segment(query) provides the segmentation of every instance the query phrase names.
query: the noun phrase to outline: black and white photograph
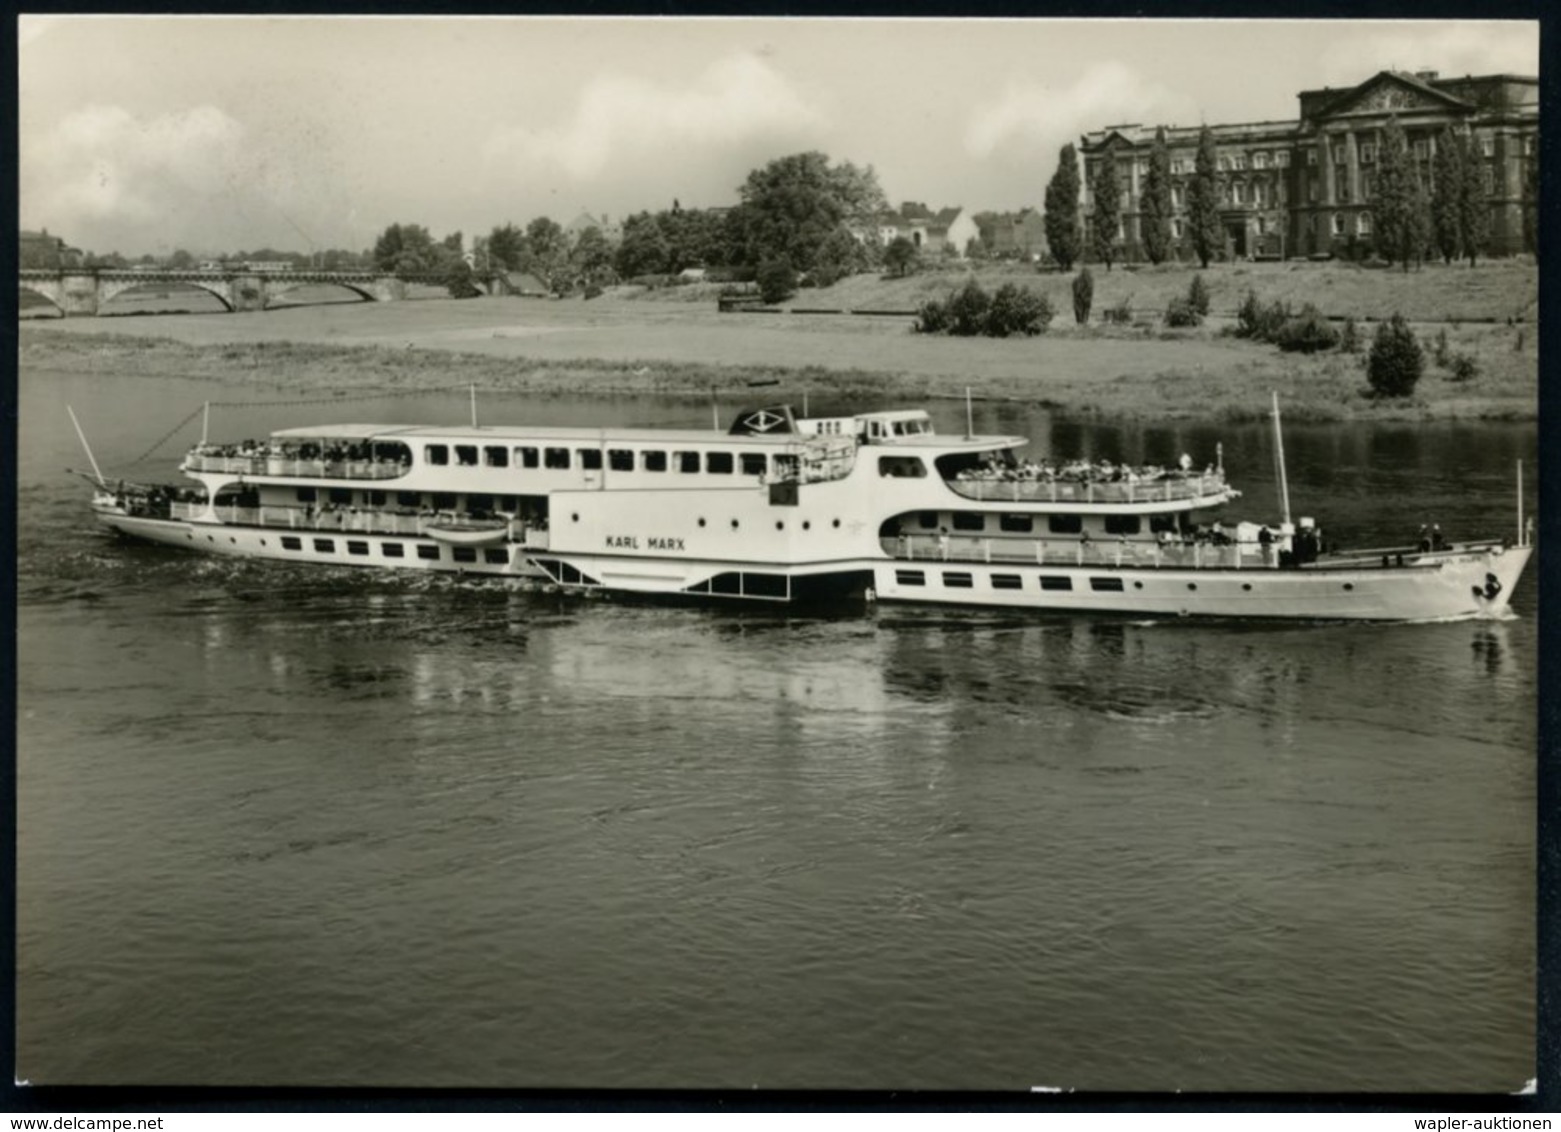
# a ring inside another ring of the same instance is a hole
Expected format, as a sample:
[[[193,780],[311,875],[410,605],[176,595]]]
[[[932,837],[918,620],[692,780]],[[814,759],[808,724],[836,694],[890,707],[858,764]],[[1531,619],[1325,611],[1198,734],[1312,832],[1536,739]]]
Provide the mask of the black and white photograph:
[[[1428,1094],[1554,1102],[1538,1044],[1540,573],[1540,22],[1528,20],[72,15],[18,16],[18,290],[15,481],[15,1076],[20,1086],[176,1088],[1010,1093],[1040,1104],[1107,1094]]]

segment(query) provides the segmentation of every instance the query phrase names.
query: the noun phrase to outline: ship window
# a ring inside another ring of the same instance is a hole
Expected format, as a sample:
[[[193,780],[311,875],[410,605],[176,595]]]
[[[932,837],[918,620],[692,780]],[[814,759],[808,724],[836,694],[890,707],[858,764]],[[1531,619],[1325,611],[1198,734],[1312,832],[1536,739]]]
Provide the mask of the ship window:
[[[381,544],[381,552],[384,557],[389,558],[404,558],[404,545],[396,542],[386,542]]]
[[[662,450],[645,450],[641,453],[643,470],[650,472],[665,472],[667,468],[667,453]]]
[[[352,492],[347,489],[333,488],[329,490],[329,501],[333,504],[344,505],[348,505],[352,503]]]
[[[577,454],[580,467],[584,470],[600,470],[603,465],[603,455],[601,449],[578,449]]]
[[[528,446],[514,448],[516,463],[525,468],[535,468],[539,466],[539,453],[537,448]]]
[[[1166,532],[1174,532],[1178,531],[1176,514],[1155,514],[1150,516],[1150,530],[1155,533]]]
[[[313,547],[315,551],[325,553],[334,553],[335,550],[334,541],[328,538],[317,538],[313,540]]]
[[[508,466],[509,458],[508,449],[502,446],[485,446],[484,451],[485,465],[492,467],[504,468]]]
[[[1136,515],[1107,515],[1104,519],[1104,529],[1107,534],[1116,535],[1138,535],[1141,530],[1141,516]]]
[[[309,503],[315,502],[317,498],[317,492],[315,488],[309,487],[301,487],[296,490],[296,495],[297,501]]]
[[[677,470],[681,473],[699,473],[701,465],[700,453],[692,451],[674,452],[674,458],[677,466]]]
[[[758,597],[783,598],[788,596],[788,581],[787,576],[763,573],[745,573],[741,576],[744,595]]]
[[[407,507],[416,507],[420,505],[421,497],[418,492],[413,492],[403,491],[396,494],[396,501],[398,506]]]
[[[476,552],[476,548],[470,547],[457,546],[452,548],[452,554],[455,562],[471,563],[475,563],[477,559]]]
[[[369,547],[367,541],[351,540],[347,542],[347,550],[349,554],[363,556],[369,554]]]
[[[950,588],[973,588],[973,575],[967,572],[944,572],[942,576],[943,584]]]
[[[1059,534],[1077,534],[1083,531],[1082,516],[1075,514],[1055,514],[1048,517],[1048,529],[1050,533]]]
[[[425,450],[425,461],[432,465],[446,466],[449,462],[447,445],[426,445]]]
[[[955,530],[970,531],[983,531],[985,527],[985,516],[980,513],[955,512],[952,517],[952,525]]]
[[[466,500],[468,512],[492,512],[494,508],[494,497],[486,494],[469,494]]]
[[[1000,530],[1013,533],[1028,533],[1033,531],[1033,518],[1028,515],[1022,515],[1002,514],[1000,518]]]
[[[1073,590],[1072,578],[1068,576],[1061,576],[1041,575],[1040,580],[1040,588],[1044,591],[1069,591]]]
[[[298,551],[302,549],[302,543],[300,538],[292,536],[283,536],[281,540],[282,549],[293,551]]]
[[[938,512],[920,512],[918,515],[918,524],[922,529],[929,530],[936,528],[938,525]]]
[[[459,466],[477,466],[477,447],[473,445],[457,445],[455,449]]]
[[[740,455],[740,463],[742,474],[747,475],[765,475],[767,468],[767,459],[764,453],[745,452]]]
[[[1091,589],[1100,592],[1120,592],[1124,589],[1123,580],[1118,577],[1107,577],[1091,576],[1090,581]]]
[[[374,506],[384,506],[387,501],[387,494],[383,491],[372,491],[368,493],[369,503]]]
[[[1019,575],[1007,574],[993,574],[990,579],[992,588],[996,590],[1017,590],[1022,588],[1022,581]]]
[[[898,455],[885,455],[879,457],[879,472],[882,477],[905,478],[925,478],[927,474],[926,466],[919,457]]]
[[[707,452],[705,459],[705,471],[710,474],[732,474],[734,470],[734,463],[733,454],[729,452]]]
[[[417,554],[419,559],[430,560],[439,560],[440,556],[440,547],[434,544],[417,544]]]
[[[896,570],[896,580],[898,584],[920,586],[925,585],[925,575],[923,571],[917,570]]]
[[[545,466],[550,469],[568,469],[570,465],[570,454],[568,448],[558,447],[548,447],[545,451]]]
[[[519,501],[518,497],[509,495],[499,496],[498,509],[503,512],[514,514],[519,511]]]
[[[431,497],[431,504],[434,510],[454,510],[456,506],[456,495],[452,493],[433,493]]]
[[[508,561],[508,550],[500,548],[486,548],[484,551],[484,561],[489,564],[498,565],[505,565]]]
[[[608,452],[610,470],[621,471],[632,471],[634,467],[634,455],[631,450],[619,449],[613,449]]]

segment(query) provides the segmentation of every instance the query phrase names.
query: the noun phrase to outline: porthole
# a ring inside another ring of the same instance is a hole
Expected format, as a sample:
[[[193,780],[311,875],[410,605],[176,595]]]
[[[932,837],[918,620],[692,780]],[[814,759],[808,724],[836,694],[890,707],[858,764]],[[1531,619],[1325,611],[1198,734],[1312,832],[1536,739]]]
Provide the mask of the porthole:
[[[230,543],[236,545],[236,537],[230,536]]]
[[[259,540],[261,546],[263,547],[267,546],[267,542],[264,538]]]
[[[706,525],[706,520],[702,517],[697,520],[697,521],[699,527],[703,529]]]
[[[784,521],[777,521],[775,525],[777,530],[784,530]]]
[[[1189,591],[1195,591],[1197,588],[1197,584],[1190,582],[1186,584]]]
[[[841,520],[836,517],[833,521],[833,527],[837,529],[841,526]]]
[[[579,523],[579,517],[578,513],[572,513],[571,517],[573,522]]]
[[[187,532],[187,539],[191,540],[195,539],[193,533]]]
[[[1242,586],[1243,591],[1251,591],[1253,586],[1249,583],[1243,583]]]
[[[733,530],[739,529],[739,521],[735,518],[731,520],[731,526]]]
[[[1343,584],[1343,589],[1346,591],[1352,591],[1354,587],[1353,583],[1347,582]]]
[[[1143,587],[1143,583],[1140,581],[1134,581],[1133,585],[1136,590],[1141,590]]]
[[[214,536],[212,536],[208,535],[208,542],[213,543],[214,543]]]

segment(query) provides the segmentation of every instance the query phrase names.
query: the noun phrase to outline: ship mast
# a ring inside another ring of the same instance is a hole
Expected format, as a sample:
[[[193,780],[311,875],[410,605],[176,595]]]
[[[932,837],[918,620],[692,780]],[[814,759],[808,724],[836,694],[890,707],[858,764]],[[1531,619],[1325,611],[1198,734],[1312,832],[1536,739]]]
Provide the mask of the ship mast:
[[[1274,429],[1276,470],[1281,509],[1282,521],[1288,526],[1291,521],[1291,513],[1287,481],[1280,414],[1277,391],[1272,392],[1273,402],[1272,414]]]

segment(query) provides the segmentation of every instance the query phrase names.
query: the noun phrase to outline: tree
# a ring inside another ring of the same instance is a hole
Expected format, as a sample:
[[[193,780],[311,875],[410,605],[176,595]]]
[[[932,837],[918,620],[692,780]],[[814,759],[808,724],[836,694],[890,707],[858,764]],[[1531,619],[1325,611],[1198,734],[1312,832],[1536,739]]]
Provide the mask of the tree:
[[[1082,248],[1079,211],[1080,178],[1076,150],[1071,143],[1061,147],[1057,168],[1046,188],[1044,199],[1044,229],[1051,255],[1062,270],[1069,271],[1079,259]]]
[[[1478,254],[1487,248],[1490,232],[1490,210],[1485,182],[1486,167],[1478,141],[1469,131],[1463,138],[1463,179],[1458,204],[1462,250],[1471,267],[1475,266]]]
[[[544,216],[533,219],[527,226],[525,235],[527,255],[525,269],[536,275],[551,290],[563,282],[568,258],[568,243],[562,228],[554,221]]]
[[[1075,278],[1072,285],[1073,304],[1076,321],[1079,325],[1087,324],[1093,302],[1093,278],[1088,268],[1084,267]]]
[[[436,270],[439,261],[434,242],[426,228],[415,224],[391,224],[377,239],[372,253],[375,266],[381,270],[404,274],[424,273]]]
[[[903,277],[913,272],[916,268],[919,257],[916,246],[906,236],[895,236],[886,248],[884,256],[884,265],[892,277]]]
[[[1368,360],[1368,380],[1375,396],[1388,397],[1408,396],[1412,393],[1424,369],[1424,353],[1414,333],[1405,323],[1401,315],[1396,312],[1388,322],[1379,325]]]
[[[663,273],[666,269],[669,249],[663,232],[649,212],[641,212],[627,218],[624,223],[622,238],[614,255],[614,264],[620,277],[627,279],[643,275]]]
[[[186,250],[181,248],[174,251],[169,258],[168,265],[172,270],[187,270],[195,266],[195,260],[192,254]]]
[[[1110,272],[1116,247],[1117,235],[1121,222],[1121,193],[1114,147],[1108,144],[1100,157],[1091,191],[1094,203],[1091,215],[1091,249],[1096,259],[1103,261]]]
[[[1200,132],[1196,154],[1193,179],[1188,186],[1188,212],[1187,221],[1191,243],[1201,267],[1206,268],[1214,254],[1223,247],[1225,235],[1220,216],[1219,187],[1217,177],[1217,160],[1212,131],[1205,124]]]
[[[1431,230],[1433,241],[1445,264],[1461,257],[1462,249],[1458,202],[1463,180],[1462,160],[1463,154],[1460,139],[1452,127],[1448,125],[1437,139],[1433,170],[1431,200]]]
[[[500,227],[494,227],[487,239],[487,248],[491,267],[501,271],[512,271],[521,270],[526,258],[526,239],[524,233],[512,223],[507,223]]]
[[[829,286],[838,280],[854,273],[860,269],[862,264],[862,245],[843,224],[827,237],[819,250],[812,273],[813,282],[818,286]]]
[[[741,202],[741,262],[751,264],[785,258],[795,270],[811,271],[826,240],[845,223],[865,223],[888,206],[871,165],[860,169],[846,161],[833,166],[825,154],[814,151],[776,159],[759,169],[753,170],[739,190]]]
[[[1378,155],[1376,180],[1371,205],[1374,241],[1379,252],[1390,262],[1400,262],[1406,273],[1414,253],[1415,223],[1412,216],[1415,205],[1414,192],[1415,171],[1412,166],[1406,136],[1395,115],[1390,117],[1384,129]]]
[[[1410,185],[1409,208],[1406,219],[1408,244],[1418,265],[1422,265],[1432,251],[1432,220],[1430,198],[1425,177],[1415,170]]]
[[[605,237],[597,226],[592,225],[587,227],[578,234],[569,255],[570,268],[585,286],[600,286],[611,281],[613,252]]]
[[[1172,246],[1171,220],[1173,209],[1171,197],[1170,160],[1164,127],[1157,129],[1150,153],[1148,171],[1143,190],[1140,208],[1140,231],[1146,257],[1154,264],[1161,264],[1168,256]]]
[[[769,305],[780,302],[793,295],[796,288],[796,275],[790,263],[784,257],[764,261],[758,268],[757,279],[762,300]]]

